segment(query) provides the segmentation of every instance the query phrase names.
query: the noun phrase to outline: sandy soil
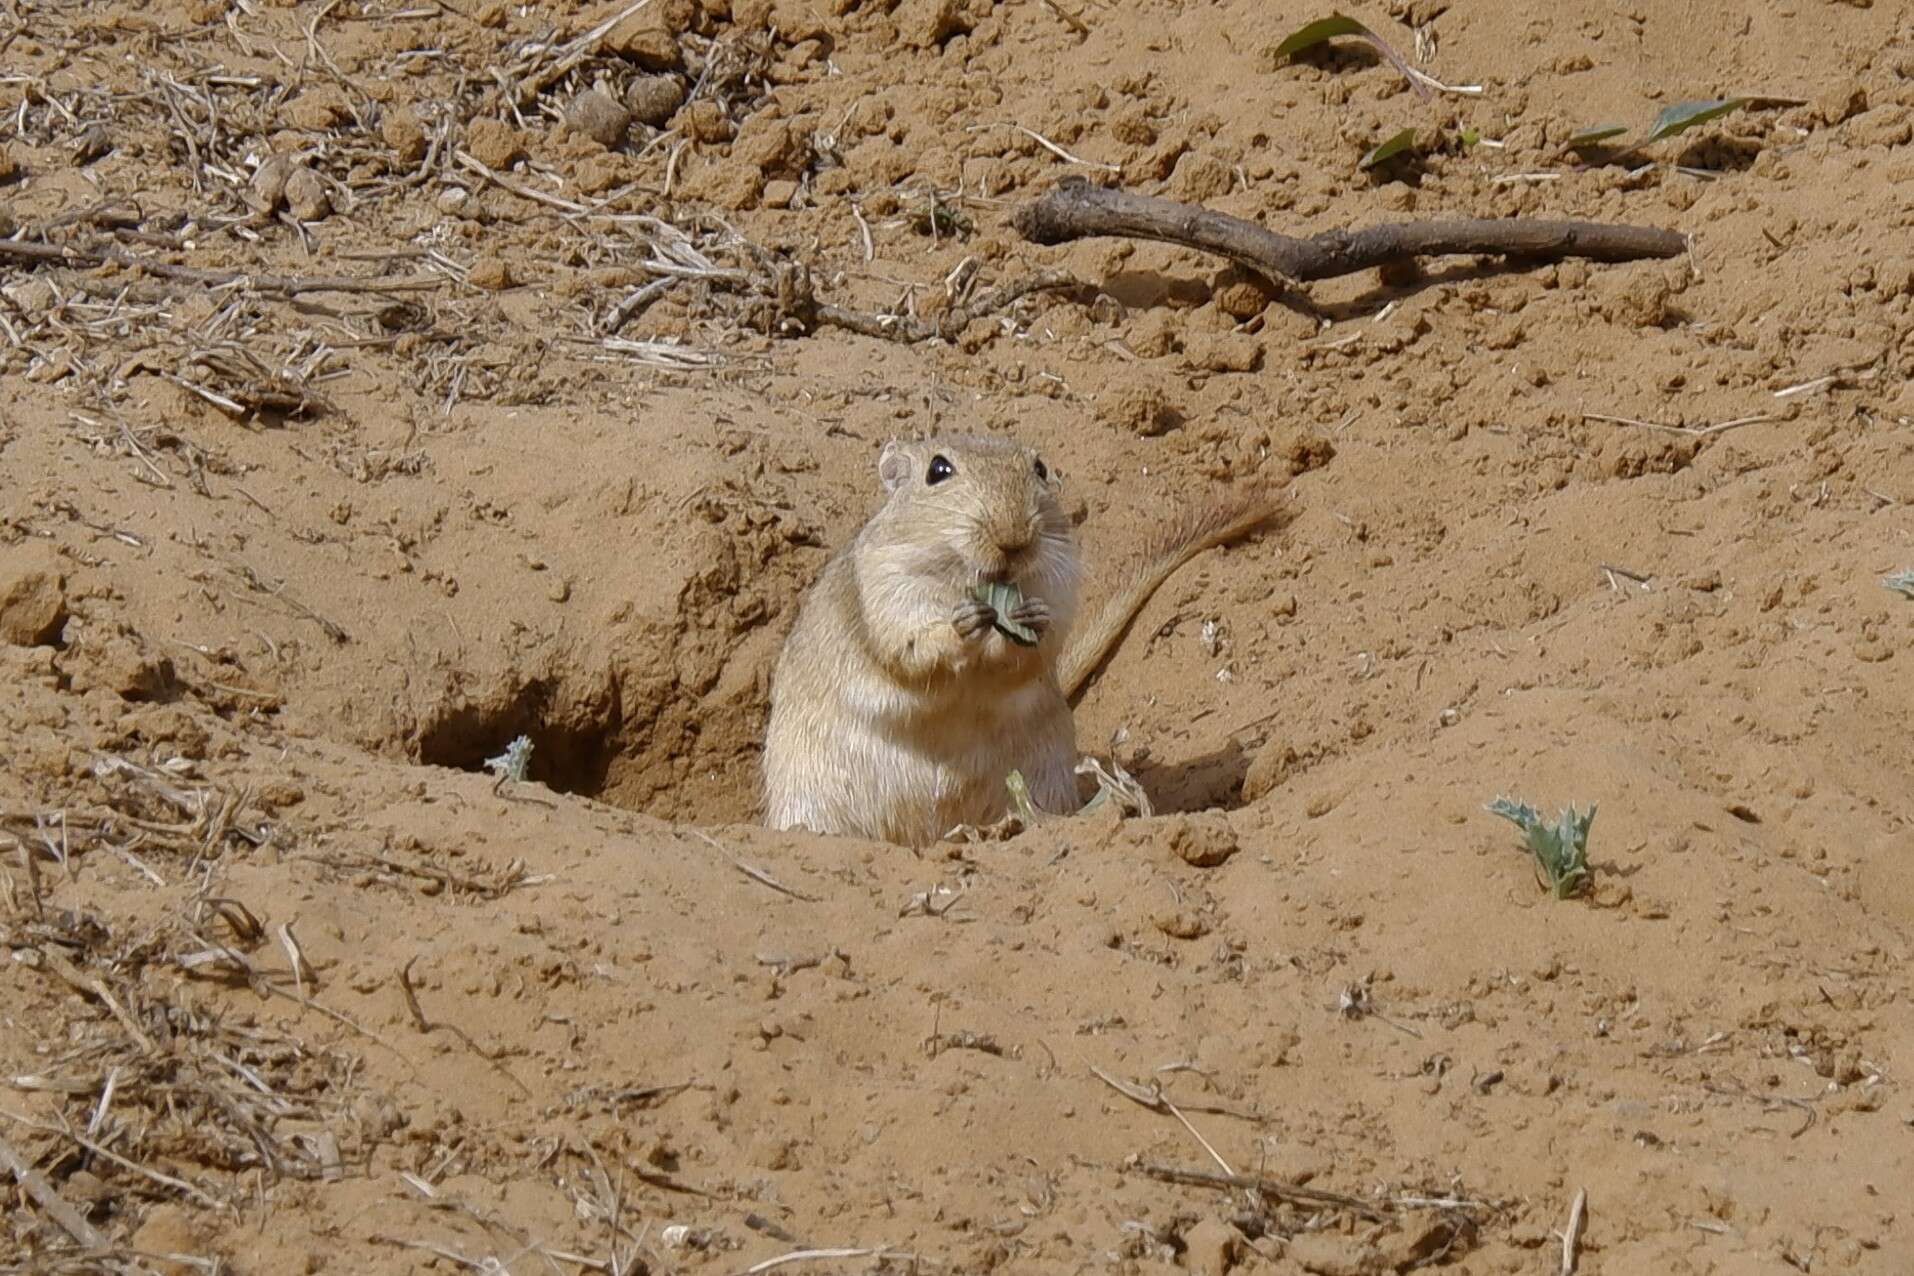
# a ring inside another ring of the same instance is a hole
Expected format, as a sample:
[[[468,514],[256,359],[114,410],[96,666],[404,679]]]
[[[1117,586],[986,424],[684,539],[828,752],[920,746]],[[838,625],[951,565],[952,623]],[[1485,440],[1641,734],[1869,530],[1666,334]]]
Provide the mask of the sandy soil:
[[[569,42],[621,10],[463,1],[19,4],[0,20],[0,231],[96,256],[0,265],[0,1144],[19,1157],[0,1217],[0,1272],[739,1272],[801,1250],[785,1272],[1557,1272],[1572,1201],[1585,1190],[1580,1272],[1903,1272],[1914,1156],[1908,957],[1914,930],[1912,603],[1882,584],[1914,561],[1914,27],[1903,4],[1400,0],[1355,9],[1457,94],[1423,102],[1362,45],[1280,62],[1273,47],[1317,11],[1300,5],[656,0],[568,58]],[[1161,813],[912,852],[752,827],[768,672],[801,588],[874,504],[876,449],[893,434],[961,427],[1033,440],[1065,473],[1091,565],[1120,562],[1166,505],[1253,470],[1289,484],[1294,523],[1190,566],[1160,592],[1079,708],[1083,742],[1137,774]],[[1349,277],[1280,303],[1193,251],[1113,240],[1031,248],[1008,215],[1069,173],[1195,202],[1297,233],[1424,216],[1576,216],[1690,232],[1690,259],[1509,268],[1448,259],[1419,279]],[[1034,296],[913,345],[805,323],[799,264],[819,302],[937,320],[979,290],[1063,268],[1099,295]],[[1496,795],[1598,807],[1586,896],[1550,899],[1510,827],[1482,809]],[[1575,165],[1560,146],[1570,131],[1736,91],[1772,98],[1615,164]],[[1398,128],[1440,123],[1450,139],[1404,170],[1359,171],[1363,150]],[[530,783],[498,785],[482,763],[522,732],[535,743]],[[357,289],[284,288],[284,277],[342,276]],[[100,251],[208,273],[155,274]]]

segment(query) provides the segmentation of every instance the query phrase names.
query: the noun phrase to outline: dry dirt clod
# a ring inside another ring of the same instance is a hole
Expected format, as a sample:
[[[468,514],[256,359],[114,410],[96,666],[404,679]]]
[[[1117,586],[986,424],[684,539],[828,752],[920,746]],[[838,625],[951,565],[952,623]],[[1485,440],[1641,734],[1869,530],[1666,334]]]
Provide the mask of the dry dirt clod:
[[[1226,1276],[1242,1253],[1242,1236],[1234,1227],[1220,1219],[1209,1217],[1199,1222],[1182,1236],[1186,1249],[1186,1263],[1188,1270],[1201,1276]]]
[[[1116,381],[1097,403],[1097,414],[1105,423],[1125,432],[1145,437],[1156,437],[1167,433],[1183,424],[1183,416],[1159,383],[1159,379],[1144,374]]]
[[[1218,309],[1237,321],[1246,321],[1262,313],[1277,295],[1267,281],[1239,267],[1232,266],[1223,270],[1214,287],[1212,295]]]
[[[1192,333],[1185,340],[1185,358],[1191,366],[1204,371],[1237,373],[1254,371],[1262,362],[1262,346],[1254,337],[1239,333]]]
[[[466,147],[479,162],[494,170],[505,170],[526,155],[523,137],[514,129],[497,119],[474,120],[467,129]]]
[[[415,111],[408,107],[388,112],[381,122],[381,138],[393,151],[400,164],[410,167],[419,163],[427,153],[428,141],[426,132]]]
[[[1169,845],[1174,854],[1182,861],[1196,867],[1210,868],[1219,866],[1236,854],[1240,845],[1237,835],[1226,817],[1220,814],[1204,814],[1180,818],[1173,822],[1169,830]]]
[[[700,99],[685,106],[675,117],[674,123],[689,139],[704,143],[721,143],[729,141],[735,134],[735,126],[717,103],[708,99]]]
[[[647,71],[657,72],[677,70],[682,64],[683,55],[676,38],[663,24],[663,15],[649,7],[626,19],[613,28],[604,41],[604,47]]]
[[[65,583],[51,551],[39,546],[26,546],[0,554],[0,642],[18,646],[45,646],[56,641],[67,619]]]
[[[897,10],[896,19],[899,36],[906,45],[915,48],[929,48],[939,46],[956,34],[968,32],[974,24],[960,0],[906,0]]]
[[[515,286],[517,282],[507,262],[500,257],[487,255],[475,261],[468,274],[468,280],[473,286],[486,291],[501,291]]]
[[[286,203],[288,185],[297,165],[292,155],[271,155],[259,164],[251,180],[251,189],[254,206],[257,211],[269,214],[276,211]]]
[[[286,206],[295,218],[303,222],[322,220],[332,212],[332,206],[329,191],[323,178],[309,168],[299,166],[287,179],[284,190]]]

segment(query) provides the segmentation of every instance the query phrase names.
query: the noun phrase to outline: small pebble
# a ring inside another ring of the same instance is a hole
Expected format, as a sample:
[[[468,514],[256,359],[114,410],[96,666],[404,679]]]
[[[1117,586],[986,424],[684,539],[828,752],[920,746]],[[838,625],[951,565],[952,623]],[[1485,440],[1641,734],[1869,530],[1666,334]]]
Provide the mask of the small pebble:
[[[597,89],[587,89],[575,98],[565,117],[570,128],[608,148],[617,147],[624,139],[631,120],[631,112],[609,95]]]
[[[667,123],[683,103],[686,91],[678,77],[668,74],[638,75],[626,89],[624,104],[635,121],[650,127],[661,127]]]

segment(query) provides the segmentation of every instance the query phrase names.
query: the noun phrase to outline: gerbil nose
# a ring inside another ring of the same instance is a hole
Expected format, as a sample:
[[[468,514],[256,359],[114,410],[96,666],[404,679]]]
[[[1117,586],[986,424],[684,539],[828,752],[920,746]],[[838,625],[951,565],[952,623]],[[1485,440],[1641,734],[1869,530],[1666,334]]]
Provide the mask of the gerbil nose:
[[[992,528],[992,542],[1004,555],[1015,555],[1029,548],[1035,539],[1036,528],[1034,523],[1028,520],[1017,521],[1007,520]]]

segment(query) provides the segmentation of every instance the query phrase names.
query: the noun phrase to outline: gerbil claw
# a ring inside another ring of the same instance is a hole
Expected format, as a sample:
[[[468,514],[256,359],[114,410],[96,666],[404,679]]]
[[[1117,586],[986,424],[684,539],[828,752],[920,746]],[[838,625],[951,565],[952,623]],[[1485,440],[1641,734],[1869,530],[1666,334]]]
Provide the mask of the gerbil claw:
[[[953,616],[953,623],[960,636],[968,641],[981,638],[991,630],[997,620],[997,613],[991,606],[973,598],[967,598],[957,606]]]
[[[1051,619],[1051,610],[1048,603],[1038,598],[1026,598],[1018,606],[1008,613],[1008,619],[1014,623],[1039,633],[1047,629]]]

